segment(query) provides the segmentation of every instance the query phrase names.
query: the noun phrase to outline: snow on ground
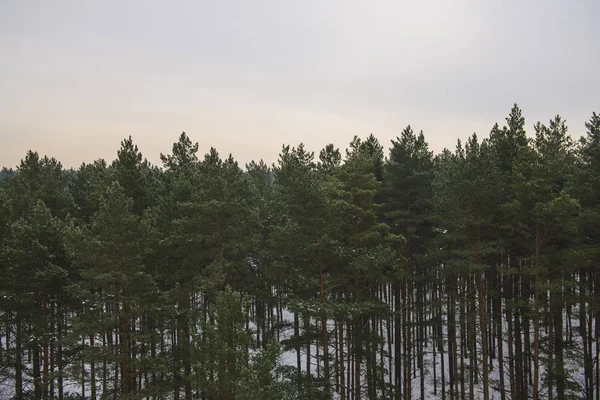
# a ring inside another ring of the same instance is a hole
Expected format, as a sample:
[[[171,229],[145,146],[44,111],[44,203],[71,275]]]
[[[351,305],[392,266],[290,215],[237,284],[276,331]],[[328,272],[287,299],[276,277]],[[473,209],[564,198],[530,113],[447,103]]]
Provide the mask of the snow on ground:
[[[432,340],[425,344],[424,352],[425,386],[425,400],[436,400],[441,399],[441,371],[442,360],[438,349],[434,362]],[[584,384],[584,376],[582,346],[582,338],[574,332],[574,351],[565,348],[565,370],[570,374],[568,379],[583,390]],[[6,369],[0,379],[0,399],[11,398],[14,394],[14,370]],[[489,375],[490,385],[490,399],[500,399],[499,383],[500,378],[498,362],[496,357]],[[294,313],[284,308],[281,317],[284,323],[284,327],[280,333],[280,342],[293,337]],[[505,389],[509,391],[508,350],[508,322],[503,321],[505,373]],[[281,365],[297,366],[297,356],[295,348],[283,352],[279,357]],[[310,349],[310,369],[312,374],[316,374],[318,361],[316,344],[311,344]],[[412,395],[415,399],[420,398],[420,372],[418,368],[412,379]],[[80,381],[65,380],[65,392],[81,394],[82,390]],[[333,335],[335,328],[334,320],[328,320],[328,329],[332,340],[330,346],[330,354],[334,355],[336,350],[333,344]],[[449,386],[448,380],[449,374],[449,356],[445,351],[443,361],[446,379],[446,390]],[[306,372],[307,355],[305,345],[301,349],[301,371]],[[483,397],[483,389],[480,375],[479,382],[474,388],[474,395],[476,399]],[[546,389],[541,383],[541,378],[546,372],[544,364],[540,364],[540,387],[542,391],[542,397],[547,396]],[[574,309],[571,320],[574,331],[579,325],[578,312]],[[90,394],[89,365],[86,365],[86,374],[88,379],[85,384],[86,394]],[[443,329],[444,350],[447,350],[448,330],[445,323]],[[394,372],[394,362],[391,361],[391,370],[385,375],[386,383]],[[434,395],[434,369],[438,382],[438,393]],[[533,346],[534,335],[533,323],[530,325],[530,342]],[[31,378],[25,375],[25,382],[28,387],[32,387]],[[345,354],[350,354],[349,343],[344,343]],[[468,373],[468,359],[464,358],[465,372]],[[460,326],[457,326],[457,340],[460,344]],[[481,375],[481,354],[478,354],[479,372]],[[384,360],[386,368],[390,365],[388,356]],[[97,385],[97,393],[101,393],[101,386]],[[255,329],[255,325],[251,323],[248,328]],[[465,383],[468,387],[468,376],[465,376]],[[26,370],[31,369],[31,365],[25,365]],[[385,333],[387,328],[384,321],[383,328]],[[346,371],[349,365],[346,357]],[[89,339],[86,339],[86,345],[89,345]],[[595,343],[592,350],[595,355]],[[334,394],[335,399],[340,394]],[[478,332],[477,340],[480,340]],[[387,343],[383,346],[387,349]]]
[[[438,400],[442,398],[441,391],[441,372],[442,361],[440,351],[436,350],[435,363],[433,353],[433,343],[431,337],[424,350],[425,400]],[[568,374],[568,379],[583,390],[584,382],[583,354],[570,355],[565,348],[565,370]],[[501,399],[499,385],[500,380],[499,361],[497,356],[493,361],[492,369],[489,373],[490,399]],[[503,321],[503,332],[504,342],[503,351],[505,380],[504,385],[506,392],[510,391],[509,374],[508,326],[507,321]],[[446,392],[449,388],[449,374],[450,357],[447,353],[448,327],[444,323],[443,328],[444,352],[443,359],[446,381]],[[483,398],[483,389],[481,371],[482,364],[480,352],[477,357],[478,381],[474,388],[474,397],[478,399]],[[284,352],[281,356],[282,365],[296,366],[297,360],[296,350],[292,349]],[[412,379],[412,399],[420,399],[420,372],[418,368]],[[312,344],[310,349],[311,357],[311,373],[315,374],[317,369],[317,358],[316,345]],[[547,373],[543,362],[539,367],[541,397],[547,396],[546,386],[542,384],[542,377]],[[288,310],[283,310],[283,320],[293,326],[294,313]],[[301,363],[302,371],[306,373],[306,345],[301,350]],[[582,338],[574,332],[574,348],[582,351]],[[468,369],[469,359],[465,356],[465,389],[468,390],[469,382]],[[578,312],[574,311],[571,319],[574,331],[578,325]],[[283,331],[282,339],[293,337],[293,327]],[[533,349],[534,337],[534,331],[533,322],[530,322],[530,342]],[[391,366],[391,371],[385,374],[385,379],[389,384],[389,377],[394,375],[394,363],[392,359]],[[330,320],[327,325],[331,335],[335,327],[334,321]],[[479,329],[477,329],[478,351],[481,350]],[[460,343],[460,326],[457,326],[457,342]],[[384,361],[387,370],[389,365],[389,357],[385,356]],[[434,369],[437,380],[437,395],[435,394]],[[351,351],[346,342],[344,348],[347,355]],[[330,354],[335,354],[335,349],[331,343],[330,348]],[[383,327],[385,333],[387,327],[384,321]],[[528,384],[530,391],[533,384]],[[387,350],[387,342],[383,345]],[[497,347],[497,341],[492,344]],[[347,363],[345,369],[347,370],[349,363]],[[413,314],[413,320],[417,317]]]

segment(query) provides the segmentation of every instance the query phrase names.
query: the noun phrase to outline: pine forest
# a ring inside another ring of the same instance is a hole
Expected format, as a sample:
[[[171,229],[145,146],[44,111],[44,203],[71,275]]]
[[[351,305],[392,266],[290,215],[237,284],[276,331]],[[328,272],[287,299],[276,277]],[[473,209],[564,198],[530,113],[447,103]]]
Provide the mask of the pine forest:
[[[528,127],[517,104],[503,123],[495,124],[483,139],[474,134],[451,150],[433,154],[423,133],[408,126],[390,143],[380,143],[375,136],[355,137],[344,150],[331,144],[316,153],[299,143],[283,146],[273,165],[255,161],[242,166],[213,149],[202,149],[184,132],[160,158],[161,166],[149,163],[130,136],[121,142],[114,161],[97,160],[74,169],[64,168],[60,161],[30,150],[15,168],[4,168],[0,174],[0,399],[106,399],[241,400],[318,399],[525,400],[600,399],[600,115],[594,113],[573,139],[561,116]]]

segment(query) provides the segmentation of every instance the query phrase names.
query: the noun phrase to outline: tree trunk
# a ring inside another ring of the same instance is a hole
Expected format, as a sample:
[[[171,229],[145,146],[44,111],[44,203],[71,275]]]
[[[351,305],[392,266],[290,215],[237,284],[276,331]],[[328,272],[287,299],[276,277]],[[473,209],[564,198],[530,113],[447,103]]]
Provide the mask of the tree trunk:
[[[92,333],[90,336],[90,349],[92,353],[91,352],[92,355],[90,359],[90,382],[91,396],[91,400],[96,400],[96,384],[95,363],[95,359],[94,361],[95,356],[93,352],[94,352],[94,336]]]
[[[514,309],[515,349],[515,380],[517,392],[516,396],[518,400],[526,400],[525,379],[523,368],[523,349],[522,342],[521,319],[520,306],[516,306]],[[515,297],[519,296],[518,286],[519,288],[519,279],[515,279],[514,283]]]
[[[129,346],[130,342],[129,332],[130,328],[129,317],[129,305],[127,300],[123,300],[120,330],[121,335],[120,339],[122,364],[121,365],[121,384],[123,397],[127,398],[131,392],[131,377],[130,352]]]
[[[34,391],[34,395],[36,400],[41,400],[42,396],[42,380],[40,368],[40,348],[39,344],[36,339],[34,343],[33,356],[33,367]]]
[[[344,352],[345,352],[344,345],[344,322],[340,321],[338,324],[339,334],[339,371],[340,387],[341,385],[340,392],[340,400],[347,400],[345,395],[347,390],[344,372],[345,365],[345,361]]]
[[[478,276],[478,295],[479,319],[481,335],[482,346],[483,380],[484,400],[489,400],[489,379],[488,356],[487,322],[486,303],[485,296],[486,298],[486,290],[483,272],[479,272]],[[480,243],[480,227],[478,224],[478,262],[482,265],[482,259]]]
[[[330,382],[329,359],[329,342],[327,324],[327,315],[323,309],[321,318],[322,332],[322,337],[324,368],[324,372],[325,392],[328,393],[330,392]],[[319,264],[320,280],[320,292],[321,304],[323,308],[325,303],[324,278],[323,267],[322,263]]]
[[[190,306],[190,294],[186,289],[184,296],[183,303],[184,307],[183,336],[182,340],[183,344],[183,357],[184,377],[185,399],[188,400],[192,400],[192,388],[191,365],[191,357],[190,334],[190,318],[189,314]]]
[[[497,273],[497,283],[496,281],[497,292],[493,299],[494,316],[496,324],[498,353],[499,390],[500,389],[501,400],[506,400],[505,382],[504,359],[504,346],[503,325],[502,302],[501,303],[503,281],[501,273]]]
[[[56,360],[58,369],[58,400],[63,400],[64,396],[63,373],[63,367],[64,369],[63,360],[63,345],[62,330],[63,318],[61,310],[60,305],[57,305],[57,342],[58,340]]]
[[[539,367],[540,361],[539,357],[540,351],[540,295],[541,265],[540,256],[542,241],[539,223],[536,227],[535,262],[535,283],[534,296],[535,300],[534,307],[534,350],[533,361],[534,367],[533,396],[533,400],[539,400]]]
[[[394,350],[395,348],[394,355],[394,384],[396,396],[396,399],[400,399],[403,385],[402,384],[402,346],[401,342],[403,325],[403,314],[401,311],[401,296],[400,283],[398,280],[395,284],[394,293]]]
[[[555,370],[557,397],[558,400],[565,400],[565,377],[563,353],[562,310],[563,308],[562,293],[556,296],[553,313],[554,333]]]
[[[450,379],[451,399],[454,400],[458,399],[459,388],[458,387],[459,382],[458,375],[458,347],[456,325],[456,302],[457,280],[456,274],[452,274],[450,280],[448,287],[450,294],[448,297],[448,320],[449,352],[451,365],[450,366]]]
[[[23,363],[22,358],[23,352],[22,345],[23,337],[22,320],[21,316],[19,312],[16,313],[16,318],[15,353],[15,400],[23,400],[23,378],[22,374],[23,368]]]
[[[423,347],[425,342],[423,324],[424,303],[424,299],[421,282],[417,282],[417,292],[416,296],[417,308],[417,344],[418,362],[418,366],[420,373],[420,399],[425,400],[425,381],[424,358],[424,351]]]
[[[355,344],[354,348],[355,352],[355,399],[361,399],[361,356],[362,358],[361,325],[360,316],[356,316],[354,323],[354,329],[355,331],[354,336]],[[360,289],[358,275],[355,275],[355,297],[357,301],[359,298],[359,291]]]
[[[49,376],[49,344],[48,337],[51,333],[49,323],[48,313],[47,296],[43,294],[43,316],[44,330],[45,330],[43,338],[43,361],[42,384],[42,397],[44,400],[48,400]]]

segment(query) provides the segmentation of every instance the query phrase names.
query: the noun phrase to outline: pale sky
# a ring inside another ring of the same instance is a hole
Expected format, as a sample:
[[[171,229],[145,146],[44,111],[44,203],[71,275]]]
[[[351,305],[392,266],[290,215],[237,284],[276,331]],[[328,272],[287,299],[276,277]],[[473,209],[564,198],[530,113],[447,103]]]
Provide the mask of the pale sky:
[[[101,158],[113,161],[121,139],[130,134],[146,158],[158,165],[160,152],[170,153],[172,144],[183,130],[200,145],[200,156],[214,145],[224,157],[231,152],[241,165],[253,159],[274,162],[283,144],[303,143],[317,153],[327,142],[345,148],[354,135],[375,134],[386,148],[407,124],[424,132],[431,148],[437,152],[474,133],[486,137],[494,122],[503,123],[514,102],[522,107],[530,135],[536,121],[546,122],[558,113],[566,119],[574,138],[585,132],[584,124],[600,106],[600,1],[487,1],[449,0],[445,1],[261,0],[234,1],[0,0],[0,166],[16,166],[29,148],[56,158],[69,168]]]

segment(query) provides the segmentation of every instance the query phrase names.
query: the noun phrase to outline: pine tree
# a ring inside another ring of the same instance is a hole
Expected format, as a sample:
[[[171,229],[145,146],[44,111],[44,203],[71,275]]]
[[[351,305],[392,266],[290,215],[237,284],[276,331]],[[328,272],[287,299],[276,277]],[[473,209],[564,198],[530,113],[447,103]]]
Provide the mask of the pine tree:
[[[136,328],[145,314],[153,311],[157,305],[156,287],[153,278],[146,272],[143,260],[148,251],[153,229],[151,218],[138,216],[133,211],[133,201],[125,195],[125,191],[117,182],[109,187],[97,213],[93,218],[90,227],[72,227],[70,246],[77,255],[81,268],[82,280],[79,287],[83,297],[90,303],[82,313],[81,327],[94,335],[116,335],[111,361],[115,367],[115,373],[112,391],[122,398],[132,398],[139,390],[139,380],[144,360],[142,355],[137,352],[138,347],[147,345],[153,333],[140,331]],[[99,321],[85,317],[89,313],[101,312],[107,314]],[[87,321],[91,326],[85,327]],[[121,375],[117,377],[117,369]]]
[[[69,268],[62,254],[56,219],[51,216],[65,217],[72,203],[70,194],[67,190],[70,177],[62,168],[62,164],[53,158],[41,157],[35,152],[29,151],[12,178],[4,180],[2,185],[5,193],[6,205],[10,211],[10,223],[6,239],[6,253],[7,283],[11,282],[13,294],[8,301],[18,308],[9,314],[15,317],[15,397],[23,396],[23,389],[25,382],[23,376],[23,354],[26,335],[34,329],[33,321],[37,323],[36,331],[39,335],[41,323],[52,324],[51,309],[64,300],[57,297],[61,286],[46,288],[46,280],[41,276],[47,276],[48,282],[52,282],[53,270],[58,273],[53,266],[58,264],[58,268]],[[32,342],[31,351],[35,359],[32,363],[34,379],[34,395],[38,398],[47,398],[54,385],[54,381],[50,379],[50,343],[60,339],[52,336],[52,332],[45,332],[45,337],[37,336],[38,340]],[[30,277],[39,272],[39,280],[35,282]],[[27,242],[33,240],[38,247]],[[36,269],[31,270],[31,265],[37,265]],[[54,264],[50,262],[53,258],[57,260]],[[8,305],[9,311],[14,306]]]
[[[469,281],[470,290],[467,294],[471,302],[475,304],[475,290],[477,294],[477,302],[481,348],[482,378],[483,399],[489,399],[489,361],[487,300],[488,262],[490,255],[494,255],[498,242],[492,238],[498,233],[493,222],[494,211],[498,206],[495,196],[495,189],[499,182],[500,176],[495,168],[492,152],[486,139],[480,144],[475,133],[467,142],[465,147],[464,158],[460,158],[460,172],[455,200],[461,209],[461,216],[459,222],[461,226],[459,231],[463,238],[465,245],[464,253],[466,266],[466,277]],[[471,374],[476,373],[478,362],[476,349],[471,352],[470,367]],[[473,334],[470,340],[474,343],[476,339]],[[471,378],[470,386],[473,387],[474,383]],[[470,328],[475,332],[475,325]],[[471,389],[470,396],[475,396]]]
[[[257,163],[253,161],[246,165],[246,176],[248,180],[250,189],[250,208],[255,216],[256,232],[253,243],[249,248],[249,260],[252,271],[250,275],[250,293],[253,297],[254,302],[255,314],[257,320],[256,331],[256,339],[258,347],[264,346],[274,338],[276,324],[280,323],[277,318],[273,318],[273,309],[278,313],[280,301],[279,292],[275,293],[273,289],[277,287],[279,271],[274,268],[269,245],[274,217],[273,206],[273,182],[272,171],[262,160]]]
[[[276,252],[275,263],[283,267],[287,277],[294,277],[294,281],[288,278],[284,285],[290,289],[292,308],[294,312],[294,333],[293,344],[296,350],[296,362],[298,381],[302,372],[301,357],[301,344],[306,345],[306,365],[304,372],[310,376],[311,370],[311,343],[313,335],[310,324],[311,318],[318,317],[308,312],[308,305],[314,301],[317,293],[323,299],[323,292],[325,272],[320,248],[325,223],[324,216],[326,200],[322,183],[318,178],[318,171],[314,162],[314,153],[307,151],[301,143],[297,148],[283,147],[277,166],[273,168],[275,176],[274,193],[275,204],[278,209],[277,218],[271,238],[271,244]],[[300,316],[303,320],[304,336],[300,337]],[[328,347],[327,333],[322,338],[324,347]],[[329,376],[324,387],[329,391]]]
[[[384,184],[382,193],[385,203],[383,210],[384,221],[388,223],[393,233],[404,236],[406,240],[404,255],[406,259],[406,279],[395,283],[395,308],[397,313],[402,310],[395,320],[395,386],[403,389],[403,397],[410,398],[412,391],[411,369],[412,335],[412,311],[413,303],[417,308],[417,330],[418,360],[421,384],[421,398],[423,398],[425,387],[424,382],[425,374],[423,357],[424,335],[424,293],[422,289],[428,274],[423,258],[427,241],[431,236],[431,223],[428,219],[431,200],[431,187],[433,176],[433,160],[422,132],[417,136],[409,125],[396,140],[392,140],[389,159],[385,165],[384,174]],[[417,299],[413,298],[413,286],[417,288]],[[400,347],[403,342],[404,348]]]
[[[175,320],[176,330],[176,343],[173,343],[173,372],[175,398],[178,398],[180,387],[185,386],[185,400],[192,399],[192,368],[191,327],[198,323],[191,309],[191,299],[198,286],[199,266],[203,263],[202,254],[198,248],[202,246],[202,239],[194,215],[197,211],[193,199],[194,193],[199,182],[199,165],[197,156],[198,144],[193,144],[184,131],[177,142],[173,144],[172,155],[161,155],[161,159],[166,170],[164,178],[165,182],[164,191],[159,204],[159,216],[160,230],[162,235],[160,257],[165,268],[161,273],[161,281],[173,291],[171,296],[174,300],[173,309],[177,316]],[[184,369],[182,378],[180,368]]]
[[[554,358],[551,379],[555,379],[558,399],[565,399],[567,375],[565,370],[563,341],[563,311],[565,307],[564,293],[566,276],[571,272],[564,269],[568,262],[566,249],[573,247],[574,243],[571,239],[576,232],[577,227],[572,223],[578,212],[579,203],[569,195],[569,190],[573,180],[574,146],[564,121],[558,116],[546,127],[540,123],[536,124],[536,136],[534,145],[538,158],[534,168],[533,176],[528,185],[535,185],[530,192],[536,196],[533,212],[535,217],[536,233],[536,279],[540,273],[540,247],[545,244],[553,246],[548,259],[550,263],[563,266],[548,269],[550,288],[550,311],[554,327],[553,350],[549,357]]]
[[[111,164],[114,171],[116,181],[120,184],[124,191],[125,195],[133,200],[133,212],[137,215],[141,215],[145,209],[151,205],[151,197],[149,191],[149,178],[151,174],[151,169],[149,163],[145,160],[130,136],[121,142],[121,147],[117,153],[117,159]]]
[[[525,270],[521,268],[522,261],[532,254],[519,238],[522,233],[522,216],[511,211],[516,200],[516,174],[520,164],[527,165],[531,159],[531,152],[525,131],[525,120],[519,107],[515,104],[506,120],[507,125],[500,129],[497,123],[490,133],[490,146],[494,155],[496,167],[501,177],[495,197],[500,206],[494,218],[494,224],[500,228],[498,235],[502,249],[498,257],[497,280],[503,284],[498,289],[506,299],[503,317],[501,313],[501,304],[496,301],[495,308],[498,345],[501,396],[505,398],[504,360],[502,336],[502,317],[507,321],[510,393],[516,393],[519,398],[524,398],[526,391],[524,379],[527,375],[523,361],[523,352],[521,326],[529,330],[529,323],[522,323],[522,314],[526,303],[518,300],[522,297],[529,298],[529,279]],[[523,289],[525,293],[519,293],[519,288]],[[528,345],[529,339],[524,342]]]
[[[367,315],[373,314],[383,317],[385,309],[375,296],[377,286],[386,282],[385,277],[395,279],[399,275],[397,253],[393,247],[402,242],[402,237],[391,234],[389,226],[379,221],[377,217],[378,205],[375,200],[380,183],[377,179],[376,171],[383,157],[381,145],[371,136],[364,142],[355,136],[346,153],[345,164],[339,169],[338,178],[340,183],[342,227],[341,231],[346,233],[341,241],[348,247],[345,258],[347,264],[345,271],[347,282],[348,297],[352,300],[350,314],[353,319],[352,324],[354,373],[353,394],[354,398],[361,398],[362,392],[363,361],[366,361],[367,393],[368,398],[375,398],[377,389],[373,372],[376,362],[363,348],[373,349],[373,345],[379,341],[377,332],[367,319]],[[369,329],[367,336],[362,332],[365,328]]]
[[[82,164],[78,170],[74,173],[74,176],[69,185],[69,192],[72,194],[75,205],[73,212],[73,216],[81,220],[85,223],[89,223],[92,217],[99,209],[103,197],[112,179],[111,173],[105,160],[100,159],[90,164]]]
[[[592,361],[600,359],[600,351],[598,346],[600,335],[600,281],[599,277],[600,255],[600,232],[598,228],[600,224],[600,207],[598,203],[600,196],[600,117],[597,113],[593,113],[590,121],[585,124],[587,130],[586,135],[581,138],[578,150],[579,155],[577,181],[576,188],[581,207],[581,226],[580,236],[582,240],[583,256],[584,260],[580,278],[582,287],[580,290],[582,297],[580,304],[580,324],[584,347],[584,365],[586,398],[591,399],[600,397],[600,371],[599,364]],[[592,350],[594,341],[596,352]],[[595,319],[595,327],[591,324]],[[596,367],[594,372],[594,363]]]

